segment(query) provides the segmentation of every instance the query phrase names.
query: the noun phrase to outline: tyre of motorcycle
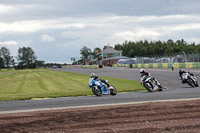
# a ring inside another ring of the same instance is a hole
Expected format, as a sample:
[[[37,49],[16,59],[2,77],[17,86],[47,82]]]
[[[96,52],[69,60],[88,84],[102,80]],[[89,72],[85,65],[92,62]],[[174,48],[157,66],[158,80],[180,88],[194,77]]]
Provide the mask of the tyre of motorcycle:
[[[154,92],[153,86],[151,82],[146,82],[145,81],[144,86],[149,92]]]
[[[195,81],[192,77],[193,81],[193,82],[196,88],[197,87],[199,86],[198,83],[197,79],[195,78],[196,79]]]
[[[194,82],[190,77],[187,81],[188,85],[192,86],[190,87],[195,87],[195,83]]]
[[[198,87],[199,86],[197,81],[196,80],[195,86]]]
[[[114,86],[109,86],[113,88],[113,89],[108,90],[110,91],[110,95],[114,95],[113,96],[117,94],[117,91],[115,87]]]
[[[92,88],[92,92],[97,96],[101,96],[102,95],[101,88],[97,86],[93,86]]]

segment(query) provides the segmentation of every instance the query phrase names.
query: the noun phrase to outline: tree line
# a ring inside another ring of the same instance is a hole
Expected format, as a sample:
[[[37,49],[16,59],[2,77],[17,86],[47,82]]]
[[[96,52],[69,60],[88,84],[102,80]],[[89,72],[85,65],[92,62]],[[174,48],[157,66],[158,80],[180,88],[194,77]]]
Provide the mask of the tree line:
[[[147,40],[135,42],[133,41],[125,41],[125,42],[121,44],[117,44],[113,47],[117,50],[122,50],[122,55],[125,56],[131,57],[142,56],[154,56],[161,55],[159,56],[170,55],[179,54],[183,54],[183,52],[188,53],[200,53],[200,44],[195,44],[194,42],[190,44],[183,40],[183,39],[175,41],[174,41],[170,39],[167,41],[147,41]]]
[[[37,62],[40,62],[36,60],[37,56],[36,58],[35,53],[32,49],[33,48],[27,47],[23,47],[18,49],[18,53],[17,57],[15,57],[11,56],[11,53],[9,49],[5,47],[1,47],[0,50],[0,68],[12,68],[14,67],[16,69],[35,68],[37,66]]]
[[[133,42],[135,41],[126,41],[121,44],[116,44],[114,47],[114,49],[119,50],[121,50],[123,56],[132,57],[139,57],[158,56],[169,56],[186,53],[190,54],[195,53],[200,53],[200,44],[195,44],[194,42],[189,44],[183,39],[175,41],[174,41],[170,39],[166,41],[150,41],[144,40]],[[83,46],[80,51],[80,53],[82,56],[78,62],[74,61],[74,63],[83,64],[84,64],[84,60],[88,59],[91,55],[92,56],[100,61],[102,58],[100,53],[103,51],[99,48],[94,48],[93,52],[90,48],[86,47],[88,46]],[[110,46],[104,46],[103,50],[104,49]],[[94,52],[97,51],[99,52]]]
[[[37,55],[36,57],[35,53],[31,47],[23,47],[18,49],[18,53],[16,57],[11,56],[11,53],[9,49],[5,47],[0,47],[0,69],[8,68],[23,69],[31,69],[44,67],[45,68],[54,68],[52,67],[60,68],[64,65],[68,65],[66,63],[62,64],[58,63],[45,63],[45,61],[41,60],[37,60]]]

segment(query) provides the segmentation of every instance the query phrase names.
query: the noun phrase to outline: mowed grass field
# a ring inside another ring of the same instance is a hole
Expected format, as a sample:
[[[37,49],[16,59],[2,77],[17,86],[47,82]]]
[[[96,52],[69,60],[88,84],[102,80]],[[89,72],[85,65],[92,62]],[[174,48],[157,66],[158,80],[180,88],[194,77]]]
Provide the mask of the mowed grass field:
[[[0,101],[17,100],[22,100],[36,98],[54,98],[59,97],[80,96],[93,95],[92,90],[88,88],[89,74],[81,74],[66,72],[56,71],[45,69],[36,69],[34,70],[19,70],[8,72],[1,72],[0,75]],[[118,93],[123,92],[138,91],[145,90],[140,84],[138,81],[127,80],[115,78],[107,77],[100,77],[103,79],[107,79],[111,85],[115,86],[118,92]]]

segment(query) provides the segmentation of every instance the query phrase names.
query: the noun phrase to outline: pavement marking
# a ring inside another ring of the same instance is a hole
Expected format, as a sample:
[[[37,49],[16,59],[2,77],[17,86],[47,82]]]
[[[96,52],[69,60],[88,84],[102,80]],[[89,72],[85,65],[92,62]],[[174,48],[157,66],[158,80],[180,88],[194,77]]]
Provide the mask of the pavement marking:
[[[168,102],[183,101],[196,100],[200,100],[200,98],[189,98],[187,99],[176,99],[164,100],[160,100],[146,101],[132,102],[118,103],[110,104],[106,104],[90,105],[77,106],[65,107],[60,107],[50,108],[46,108],[30,109],[22,110],[6,111],[1,111],[0,114],[4,114],[17,113],[34,112],[39,111],[43,111],[47,110],[45,111],[49,110],[47,111],[54,110],[68,109],[81,108],[96,107],[111,106],[127,105],[134,104],[150,103],[161,102]]]
[[[48,98],[31,98],[31,100],[39,100],[46,99],[50,99]]]

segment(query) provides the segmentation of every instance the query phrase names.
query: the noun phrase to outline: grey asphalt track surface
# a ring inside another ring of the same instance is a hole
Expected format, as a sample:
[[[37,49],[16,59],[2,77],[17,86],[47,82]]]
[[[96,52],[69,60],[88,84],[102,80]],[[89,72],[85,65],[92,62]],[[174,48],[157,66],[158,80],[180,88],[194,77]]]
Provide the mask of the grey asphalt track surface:
[[[171,69],[146,69],[164,86],[170,88],[161,92],[156,92],[150,93],[146,91],[144,92],[132,92],[117,94],[116,96],[104,95],[100,97],[92,96],[71,97],[61,98],[54,98],[39,100],[34,100],[14,101],[0,102],[0,113],[8,111],[24,110],[39,109],[61,108],[64,107],[85,106],[90,105],[113,104],[122,103],[136,102],[147,101],[160,100],[183,99],[196,98],[200,98],[200,87],[192,88],[186,84],[182,84],[179,78],[178,73],[178,68],[171,72]],[[104,76],[120,78],[132,80],[140,81],[139,69],[121,68],[115,68],[110,67],[102,69],[93,69],[69,68],[55,69],[58,71],[64,71],[80,73],[84,74],[88,74],[88,80],[90,72],[94,72],[100,76]],[[199,80],[200,78],[200,69],[190,69],[191,73],[192,71]]]

